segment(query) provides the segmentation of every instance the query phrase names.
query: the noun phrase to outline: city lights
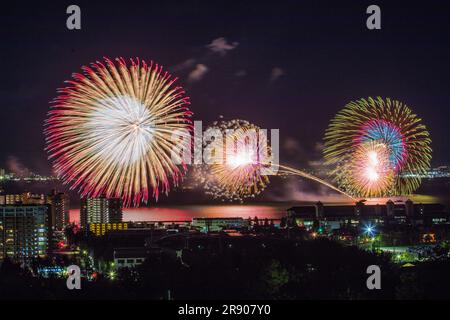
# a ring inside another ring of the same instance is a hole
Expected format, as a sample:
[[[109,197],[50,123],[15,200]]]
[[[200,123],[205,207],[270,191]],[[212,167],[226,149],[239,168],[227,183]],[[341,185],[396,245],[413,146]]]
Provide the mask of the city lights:
[[[116,279],[116,274],[117,276],[116,272],[112,271],[111,271],[108,273],[109,279],[114,280]]]
[[[370,225],[365,225],[363,228],[363,230],[366,235],[370,237],[373,237],[375,234],[375,228],[374,226],[369,224]]]

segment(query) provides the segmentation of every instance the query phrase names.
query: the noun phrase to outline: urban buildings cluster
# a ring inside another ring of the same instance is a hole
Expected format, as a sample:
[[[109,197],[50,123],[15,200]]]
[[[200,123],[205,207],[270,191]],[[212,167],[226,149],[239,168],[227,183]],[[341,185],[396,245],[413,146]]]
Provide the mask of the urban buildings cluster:
[[[29,262],[34,258],[46,256],[60,240],[64,240],[64,230],[70,222],[69,212],[70,202],[68,194],[54,191],[48,194],[34,194],[29,192],[17,194],[0,194],[0,262],[7,257],[22,262]],[[82,199],[80,213],[82,227],[88,228],[88,225],[115,223],[122,221],[122,203],[120,199],[114,198],[99,197]]]
[[[443,179],[450,178],[450,166],[446,165],[442,165],[437,167],[431,168],[425,172],[412,172],[403,174],[402,176],[406,178],[411,177],[418,177],[422,179]],[[330,172],[329,173],[329,169],[325,168],[318,168],[320,169],[310,170],[312,171],[305,170],[305,171],[315,175],[322,176],[328,176]]]
[[[410,200],[403,202],[388,201],[382,204],[369,204],[363,201],[345,205],[324,204],[320,202],[288,208],[285,215],[278,219],[258,219],[256,211],[254,218],[234,217],[195,217],[188,221],[123,221],[122,200],[118,198],[97,197],[80,199],[80,226],[70,225],[69,212],[70,203],[67,193],[53,191],[48,194],[37,194],[28,192],[17,194],[0,194],[0,264],[6,257],[25,264],[39,257],[52,257],[70,252],[69,256],[80,261],[87,280],[100,273],[113,275],[119,268],[136,268],[150,257],[164,252],[181,261],[185,249],[208,247],[213,243],[218,243],[218,247],[238,245],[258,240],[262,245],[273,240],[289,239],[294,241],[313,239],[320,237],[335,240],[345,245],[354,245],[364,248],[389,250],[394,247],[401,251],[400,245],[412,247],[450,240],[450,214],[444,205],[414,203]],[[53,272],[62,272],[64,264],[52,263],[36,268],[46,275]]]
[[[24,175],[19,175],[15,173],[11,172],[7,172],[4,168],[0,168],[0,181],[23,181],[30,182],[34,181],[43,182],[47,181],[58,180],[58,178],[53,176],[48,176],[37,174],[38,173],[29,172]]]
[[[50,248],[54,233],[58,231],[62,231],[69,222],[69,197],[64,193],[59,193],[54,190],[49,194],[33,194],[28,192],[20,194],[0,194],[0,261],[7,257],[23,261],[39,257],[45,256]]]
[[[390,200],[383,204],[367,204],[361,201],[351,205],[334,205],[319,203],[288,208],[285,216],[280,219],[265,219],[237,217],[195,217],[188,221],[157,221],[119,222],[119,220],[109,222],[93,209],[94,205],[90,205],[86,212],[89,220],[95,222],[81,223],[85,241],[81,241],[85,251],[96,257],[97,272],[112,272],[117,269],[137,267],[151,255],[159,254],[165,252],[177,259],[182,259],[184,250],[190,251],[194,248],[209,247],[214,243],[223,243],[219,247],[227,245],[238,245],[253,241],[284,239],[301,240],[315,239],[319,237],[337,241],[345,245],[355,245],[365,249],[377,249],[387,251],[405,252],[407,247],[414,249],[424,245],[432,245],[442,241],[450,241],[450,214],[443,205],[434,203],[426,204],[414,203],[410,200],[403,202],[394,202]],[[96,207],[108,208],[104,198],[102,204]],[[103,209],[103,213],[106,218],[107,209]]]
[[[289,226],[295,225],[303,227],[307,230],[311,230],[314,226],[329,230],[335,230],[351,226],[356,227],[362,225],[409,225],[416,226],[421,225],[428,226],[450,224],[450,215],[445,209],[444,205],[434,203],[426,204],[416,204],[409,200],[402,202],[396,203],[389,199],[385,204],[379,204],[367,205],[362,200],[353,205],[326,205],[321,202],[311,205],[295,206],[287,210],[287,222]]]
[[[417,173],[411,172],[413,173],[404,174],[404,177],[419,177],[423,179],[431,179],[446,178],[450,178],[450,166],[438,166],[440,167],[432,168],[424,173]]]

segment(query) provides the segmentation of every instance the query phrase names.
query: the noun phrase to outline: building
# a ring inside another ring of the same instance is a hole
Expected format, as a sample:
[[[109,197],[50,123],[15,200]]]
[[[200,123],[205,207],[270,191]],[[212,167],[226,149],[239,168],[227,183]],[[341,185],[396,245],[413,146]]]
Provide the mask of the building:
[[[43,205],[47,204],[50,206],[49,219],[49,225],[52,229],[59,230],[63,230],[65,226],[69,223],[69,198],[67,194],[63,193],[57,193],[53,190],[51,194],[47,195],[28,192],[17,194],[10,194],[0,195],[0,205]]]
[[[5,195],[0,195],[0,205],[13,205],[17,203],[22,203],[22,195],[20,194],[3,194]]]
[[[116,269],[127,268],[134,268],[142,264],[146,259],[149,254],[149,249],[142,247],[126,247],[124,248],[115,248],[113,252],[113,257],[114,265]]]
[[[48,247],[48,206],[44,205],[4,205],[0,206],[0,261],[8,257],[19,261],[23,261],[45,255]]]
[[[10,194],[0,195],[0,205],[6,205],[23,204],[27,205],[30,204],[43,205],[46,203],[45,200],[45,195],[43,194],[35,194],[28,192],[20,194]]]
[[[70,223],[69,218],[70,200],[68,194],[64,193],[57,193],[54,189],[46,198],[46,202],[50,207],[50,211],[51,226],[56,230],[63,230]]]
[[[353,205],[325,205],[319,202],[313,205],[296,206],[287,210],[287,222],[288,226],[301,226],[308,230],[320,226],[329,229],[339,229],[344,226],[356,226],[370,223],[387,225],[423,225],[427,226],[450,223],[450,215],[442,204],[416,204],[409,200],[399,203],[389,200],[384,204],[367,205],[362,201],[358,202]]]
[[[215,232],[220,231],[224,229],[240,229],[248,226],[248,222],[241,217],[232,217],[228,218],[192,218],[192,227],[199,229],[203,232]]]
[[[88,226],[89,231],[93,233],[96,236],[102,236],[106,234],[107,232],[114,231],[128,230],[128,223],[89,223]]]
[[[123,213],[122,208],[123,210],[123,204],[121,199],[119,198],[109,198],[107,199],[108,203],[108,223],[118,223],[122,222],[123,217]]]
[[[21,202],[25,205],[35,204],[36,205],[42,205],[46,204],[46,198],[44,194],[36,194],[28,192],[21,194],[22,197]]]
[[[103,196],[96,198],[85,198],[81,199],[80,216],[80,223],[82,228],[87,228],[89,224],[95,223],[97,224],[118,223],[122,222],[122,200],[119,198],[107,198]]]

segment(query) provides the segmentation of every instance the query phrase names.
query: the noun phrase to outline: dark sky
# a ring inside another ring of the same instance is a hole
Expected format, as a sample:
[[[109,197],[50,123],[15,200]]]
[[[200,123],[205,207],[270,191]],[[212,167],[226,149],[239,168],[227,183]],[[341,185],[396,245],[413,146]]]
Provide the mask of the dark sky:
[[[433,165],[450,164],[450,152],[448,140],[450,134],[450,10],[443,1],[422,1],[416,4],[411,1],[324,1],[189,1],[177,2],[148,0],[144,1],[37,1],[33,3],[19,2],[2,6],[0,22],[2,68],[1,87],[0,166],[19,165],[43,173],[50,173],[50,167],[44,151],[43,123],[51,100],[55,97],[57,88],[82,66],[105,56],[141,57],[146,60],[155,60],[179,77],[191,100],[195,120],[211,121],[219,117],[248,119],[264,128],[280,128],[281,142],[295,147],[295,154],[282,150],[281,161],[309,161],[319,158],[315,146],[321,140],[328,122],[347,102],[362,97],[379,95],[403,100],[421,117],[429,129],[433,140]],[[82,9],[82,31],[69,31],[66,27],[66,6],[77,3]],[[377,3],[382,9],[382,30],[370,31],[366,28],[366,7]],[[230,49],[216,53],[207,45],[220,38],[214,43]]]

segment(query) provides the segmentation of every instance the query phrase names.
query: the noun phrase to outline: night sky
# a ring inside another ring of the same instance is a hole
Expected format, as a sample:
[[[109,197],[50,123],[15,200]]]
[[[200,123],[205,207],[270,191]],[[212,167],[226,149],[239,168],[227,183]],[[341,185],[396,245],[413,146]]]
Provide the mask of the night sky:
[[[433,166],[450,164],[449,135],[450,91],[450,10],[440,1],[423,1],[417,4],[410,1],[330,1],[179,1],[129,1],[109,1],[40,1],[28,4],[21,2],[2,6],[0,23],[2,67],[1,87],[0,166],[17,170],[28,169],[45,174],[52,172],[44,150],[43,122],[57,88],[82,66],[106,56],[138,57],[156,61],[177,76],[191,98],[194,119],[207,123],[220,117],[247,119],[264,128],[280,128],[281,161],[303,166],[321,158],[317,145],[321,141],[328,122],[347,102],[362,97],[381,95],[404,101],[421,117],[430,131],[433,142]],[[82,12],[82,31],[69,31],[66,27],[66,7],[71,4],[80,5]],[[377,3],[382,9],[382,30],[369,31],[366,27],[366,7]]]

